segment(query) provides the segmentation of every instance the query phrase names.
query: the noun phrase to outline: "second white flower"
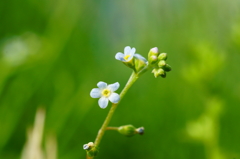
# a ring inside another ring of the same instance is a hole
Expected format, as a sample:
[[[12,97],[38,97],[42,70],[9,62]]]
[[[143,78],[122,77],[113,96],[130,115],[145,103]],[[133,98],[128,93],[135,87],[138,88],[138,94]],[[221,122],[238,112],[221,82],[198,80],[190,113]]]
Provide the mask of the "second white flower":
[[[93,98],[101,98],[98,101],[99,106],[104,109],[104,108],[108,107],[107,106],[110,99],[110,102],[114,103],[118,103],[120,99],[120,98],[119,94],[115,93],[115,92],[119,87],[120,85],[117,81],[116,83],[107,85],[107,83],[101,81],[97,83],[98,88],[93,88],[90,93],[90,96]]]

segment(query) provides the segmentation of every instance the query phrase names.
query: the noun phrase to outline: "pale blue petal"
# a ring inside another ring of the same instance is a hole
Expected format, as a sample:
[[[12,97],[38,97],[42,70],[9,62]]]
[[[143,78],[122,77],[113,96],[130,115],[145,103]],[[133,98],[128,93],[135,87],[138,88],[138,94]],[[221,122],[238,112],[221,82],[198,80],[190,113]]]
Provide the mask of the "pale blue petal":
[[[116,93],[112,93],[109,97],[109,100],[113,103],[118,103],[120,99],[120,95]]]
[[[101,89],[103,89],[107,87],[107,83],[101,81],[97,83],[97,86]]]
[[[134,55],[136,51],[135,47],[134,49],[133,47],[130,52],[130,55]]]
[[[131,50],[131,47],[130,46],[126,46],[124,49],[124,54],[125,56],[130,54]]]
[[[108,103],[108,98],[104,97],[101,97],[98,101],[99,106],[103,109],[107,107]]]
[[[107,88],[113,92],[116,91],[119,87],[120,85],[117,81],[116,83],[108,85]]]
[[[119,52],[115,55],[115,57],[116,59],[121,61],[125,62],[124,55],[123,53]]]
[[[101,90],[98,88],[93,88],[90,93],[90,96],[93,98],[100,98],[101,96]]]
[[[128,55],[130,55],[127,60],[128,61],[130,61],[133,57],[136,50],[137,49],[133,48],[129,50]]]
[[[141,60],[145,62],[147,62],[147,61],[144,57],[139,54],[135,54],[134,57],[136,57],[136,58]]]

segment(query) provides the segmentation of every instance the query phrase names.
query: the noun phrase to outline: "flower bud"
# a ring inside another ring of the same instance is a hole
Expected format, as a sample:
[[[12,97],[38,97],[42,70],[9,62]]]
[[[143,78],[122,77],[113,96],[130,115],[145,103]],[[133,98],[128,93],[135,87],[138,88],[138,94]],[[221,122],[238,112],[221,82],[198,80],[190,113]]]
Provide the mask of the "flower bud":
[[[158,60],[167,60],[167,53],[162,53],[158,56]]]
[[[137,133],[141,135],[145,134],[144,133],[144,127],[139,127],[141,128],[136,129]]]
[[[171,71],[171,66],[167,64],[163,67],[164,71],[168,72]]]
[[[154,55],[153,55],[149,57],[148,60],[149,64],[151,65],[155,64],[158,60],[158,57]]]
[[[148,61],[150,65],[154,65],[156,62],[157,64],[159,52],[157,47],[155,47],[151,49],[150,50],[148,54]]]
[[[166,65],[166,61],[165,60],[161,60],[158,62],[158,66],[161,68],[165,66]]]
[[[153,55],[158,56],[159,54],[158,48],[156,47],[155,47],[151,49],[150,50],[148,54],[148,56],[152,56]]]
[[[136,128],[132,125],[126,125],[124,126],[120,126],[118,129],[118,131],[119,133],[128,137],[130,137],[136,134],[137,132],[136,133]]]
[[[157,68],[153,69],[152,73],[154,73],[155,78],[156,78],[160,76],[164,78],[166,77],[166,75],[165,71],[161,68],[155,69]]]
[[[97,155],[98,151],[98,149],[94,144],[93,142],[89,142],[88,144],[84,144],[83,147],[84,150],[86,150],[87,154],[89,157],[93,157]]]

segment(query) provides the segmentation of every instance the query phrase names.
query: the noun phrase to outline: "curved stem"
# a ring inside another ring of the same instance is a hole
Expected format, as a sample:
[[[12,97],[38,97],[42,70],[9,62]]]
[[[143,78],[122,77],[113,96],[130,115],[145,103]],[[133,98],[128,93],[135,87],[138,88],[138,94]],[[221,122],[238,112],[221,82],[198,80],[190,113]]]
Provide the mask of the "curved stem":
[[[123,98],[125,94],[126,94],[129,89],[138,78],[140,76],[134,72],[133,72],[124,88],[121,92],[120,95],[120,100],[119,102],[115,104],[113,102],[111,109],[110,109],[106,118],[104,122],[99,131],[94,143],[96,147],[99,146],[100,143],[103,136],[114,113],[118,105]]]

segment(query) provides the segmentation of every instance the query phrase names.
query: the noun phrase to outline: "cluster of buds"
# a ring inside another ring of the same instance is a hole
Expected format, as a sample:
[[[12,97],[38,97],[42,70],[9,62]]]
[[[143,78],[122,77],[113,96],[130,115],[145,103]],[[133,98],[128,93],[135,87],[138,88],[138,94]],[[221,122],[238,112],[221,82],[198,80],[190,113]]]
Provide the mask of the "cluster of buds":
[[[83,147],[84,150],[86,150],[87,154],[89,157],[93,157],[97,155],[98,151],[98,149],[94,144],[93,142],[89,142],[88,144],[84,144]]]
[[[132,125],[123,125],[125,126],[120,126],[118,129],[118,131],[119,133],[128,137],[129,137],[133,136],[137,134],[143,135],[144,133],[144,127],[136,128]]]
[[[167,57],[167,53],[159,53],[158,49],[159,48],[155,47],[151,49],[148,54],[148,60],[149,66],[152,66],[154,68],[152,72],[156,78],[160,76],[164,78],[166,77],[166,72],[167,72],[171,71],[171,66],[166,63]]]

